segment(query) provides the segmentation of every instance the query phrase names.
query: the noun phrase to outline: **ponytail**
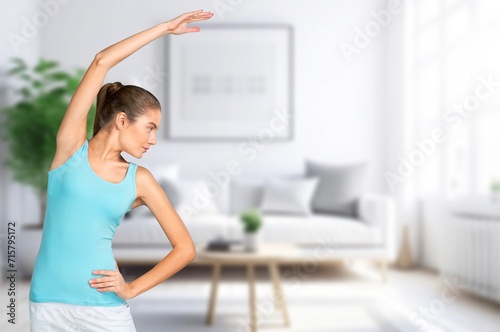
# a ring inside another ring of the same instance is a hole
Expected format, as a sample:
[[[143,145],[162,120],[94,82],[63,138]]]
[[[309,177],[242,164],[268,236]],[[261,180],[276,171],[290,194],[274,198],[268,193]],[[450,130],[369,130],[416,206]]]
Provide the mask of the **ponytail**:
[[[134,122],[138,116],[143,115],[148,109],[156,109],[161,110],[160,104],[156,97],[148,91],[140,87],[132,85],[124,85],[118,81],[113,83],[108,83],[102,86],[97,95],[96,107],[96,111],[93,128],[93,137],[102,129],[106,127],[119,112],[124,112],[130,121]]]
[[[106,102],[107,104],[113,96],[123,85],[119,82],[115,82],[113,83],[108,83],[101,87],[100,91],[98,92],[96,104],[96,111],[93,128],[93,136],[95,136],[100,129],[105,126],[106,122],[109,117],[109,113],[112,111],[111,107],[105,107]]]

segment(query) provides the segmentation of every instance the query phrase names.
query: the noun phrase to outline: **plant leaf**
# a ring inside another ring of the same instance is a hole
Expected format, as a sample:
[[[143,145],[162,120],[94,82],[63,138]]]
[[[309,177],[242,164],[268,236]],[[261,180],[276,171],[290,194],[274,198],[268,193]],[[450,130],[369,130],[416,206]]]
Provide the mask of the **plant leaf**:
[[[27,67],[22,65],[20,66],[15,67],[7,72],[7,74],[12,76],[13,75],[19,74],[24,72],[25,71]]]
[[[48,61],[42,58],[41,58],[38,64],[35,66],[34,71],[41,74],[46,72],[48,70],[54,68],[58,66],[58,63],[55,61]]]
[[[51,79],[59,81],[66,81],[70,79],[71,79],[71,75],[67,74],[69,73],[61,72],[54,72],[47,76]]]
[[[29,88],[25,87],[19,90],[19,93],[25,98],[29,98],[33,95],[32,94]]]
[[[26,66],[26,63],[23,58],[19,57],[13,57],[15,58],[11,58],[11,61],[18,65],[19,66],[24,65],[22,66]]]
[[[34,80],[32,83],[32,86],[37,89],[40,89],[42,86],[42,81],[38,80]]]
[[[28,74],[24,73],[18,76],[20,77],[20,78],[25,81],[32,81],[32,77]]]

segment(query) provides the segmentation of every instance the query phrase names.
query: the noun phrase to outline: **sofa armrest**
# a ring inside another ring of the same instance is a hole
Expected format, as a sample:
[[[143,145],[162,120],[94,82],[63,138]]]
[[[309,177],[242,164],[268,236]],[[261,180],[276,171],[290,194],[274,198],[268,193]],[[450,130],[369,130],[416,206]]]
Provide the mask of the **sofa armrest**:
[[[397,239],[396,222],[396,208],[394,199],[386,195],[370,193],[361,195],[357,210],[359,218],[370,226],[380,228],[383,235],[383,241],[386,251],[388,260],[392,260],[395,259],[397,254],[397,247],[396,243]]]

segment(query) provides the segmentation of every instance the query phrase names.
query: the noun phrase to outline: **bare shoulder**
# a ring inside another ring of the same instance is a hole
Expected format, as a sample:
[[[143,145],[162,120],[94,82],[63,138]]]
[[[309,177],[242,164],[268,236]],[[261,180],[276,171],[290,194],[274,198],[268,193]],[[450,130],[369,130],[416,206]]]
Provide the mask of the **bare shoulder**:
[[[152,173],[145,167],[141,166],[137,166],[136,175],[136,182],[138,194],[139,197],[144,197],[146,194],[159,188],[161,188],[159,184],[156,180]]]
[[[153,175],[146,167],[138,165],[137,167],[136,174],[137,180],[140,180],[141,182],[146,181],[152,181],[156,182],[156,181]]]

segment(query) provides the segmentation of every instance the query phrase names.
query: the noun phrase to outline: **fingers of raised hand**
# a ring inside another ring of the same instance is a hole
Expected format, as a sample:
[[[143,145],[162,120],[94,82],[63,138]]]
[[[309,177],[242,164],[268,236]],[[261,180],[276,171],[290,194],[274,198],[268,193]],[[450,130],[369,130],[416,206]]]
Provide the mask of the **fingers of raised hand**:
[[[214,14],[209,11],[197,10],[199,11],[195,11],[187,13],[180,16],[188,16],[186,17],[193,16],[210,16]]]
[[[186,33],[193,32],[199,32],[200,30],[200,28],[198,27],[191,27],[186,29]]]
[[[213,16],[213,13],[209,12],[202,12],[204,13],[199,13],[190,15],[183,17],[183,21],[191,22],[195,21],[204,20],[209,18]]]
[[[186,13],[179,16],[173,20],[171,21],[178,21],[176,20],[183,21],[188,21],[193,18],[206,17],[208,17],[212,15],[214,15],[209,12],[204,12],[201,10],[197,11],[195,11]]]
[[[212,16],[210,15],[206,15],[208,16],[193,17],[189,19],[186,23],[189,23],[199,21],[206,20],[210,18]]]
[[[177,32],[175,33],[197,32],[201,30],[197,27],[192,27],[186,28],[186,25],[192,22],[206,20],[212,17],[214,13],[208,12],[203,12],[202,10],[198,10],[181,15],[174,19],[169,22],[170,26],[170,30]]]
[[[192,15],[193,14],[198,14],[203,12],[203,9],[198,9],[200,10],[196,10],[194,11],[188,12],[180,16]]]
[[[186,19],[181,23],[186,25],[193,22],[194,22],[206,20],[212,17],[213,14],[207,14],[209,15],[198,16],[194,16]],[[191,28],[187,28],[186,32],[196,32],[200,31],[200,28],[198,27],[189,27]]]

